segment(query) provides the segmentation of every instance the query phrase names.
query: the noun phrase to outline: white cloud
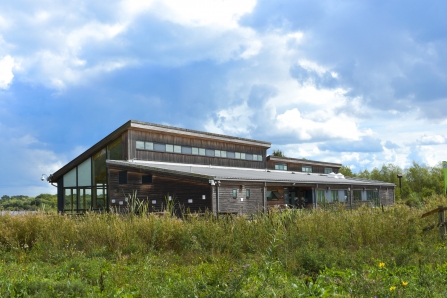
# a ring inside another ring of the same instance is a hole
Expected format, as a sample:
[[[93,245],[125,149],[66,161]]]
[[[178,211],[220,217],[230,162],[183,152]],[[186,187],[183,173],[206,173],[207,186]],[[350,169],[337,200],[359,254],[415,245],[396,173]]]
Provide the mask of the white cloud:
[[[0,58],[0,89],[7,89],[11,83],[14,77],[13,70],[13,69],[15,65],[14,58],[13,59],[10,55]]]
[[[440,135],[428,135],[424,134],[418,141],[418,143],[425,145],[429,145],[442,144],[446,143],[446,138]]]

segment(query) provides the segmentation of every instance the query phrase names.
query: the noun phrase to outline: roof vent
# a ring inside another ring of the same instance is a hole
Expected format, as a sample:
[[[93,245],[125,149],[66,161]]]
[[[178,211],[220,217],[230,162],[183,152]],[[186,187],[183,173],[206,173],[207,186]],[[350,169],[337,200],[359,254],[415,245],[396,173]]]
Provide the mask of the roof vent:
[[[326,176],[329,178],[340,178],[337,176],[338,175],[333,172],[332,172]]]

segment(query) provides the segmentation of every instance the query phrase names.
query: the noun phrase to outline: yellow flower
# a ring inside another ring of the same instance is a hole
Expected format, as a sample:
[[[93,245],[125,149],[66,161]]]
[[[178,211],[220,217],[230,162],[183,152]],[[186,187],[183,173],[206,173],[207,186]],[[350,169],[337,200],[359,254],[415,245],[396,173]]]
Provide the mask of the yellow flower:
[[[402,281],[402,286],[407,286],[408,284],[408,282]]]
[[[75,268],[71,268],[72,272],[74,269]]]
[[[382,263],[379,263],[379,268],[381,268],[385,267],[385,263],[384,262],[380,262]]]
[[[390,291],[392,291],[396,290],[396,286],[391,286],[390,289]]]
[[[68,242],[70,240],[67,239],[64,241]]]

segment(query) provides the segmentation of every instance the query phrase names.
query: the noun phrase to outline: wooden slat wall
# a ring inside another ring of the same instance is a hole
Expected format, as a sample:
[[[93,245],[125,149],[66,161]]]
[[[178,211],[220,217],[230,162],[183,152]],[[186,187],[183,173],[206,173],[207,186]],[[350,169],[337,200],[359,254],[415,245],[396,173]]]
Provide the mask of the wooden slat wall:
[[[123,160],[129,160],[129,156],[128,139],[128,131],[124,131],[122,135],[122,146],[123,156]]]
[[[223,182],[219,188],[219,213],[252,214],[264,209],[263,201],[264,202],[264,183],[244,183],[246,182],[233,183]],[[216,202],[216,197],[217,187],[214,187],[213,196],[213,203]],[[233,199],[233,189],[237,189],[238,193],[237,199]],[[246,200],[246,189],[250,189],[250,198]],[[215,203],[214,203],[213,208],[213,212],[215,212]],[[243,186],[241,190],[241,185]],[[240,199],[243,198],[243,201]]]
[[[118,175],[119,169],[113,169],[109,168],[109,201],[111,207],[119,207],[119,200],[123,201],[125,196],[132,195],[133,191],[137,191],[137,198],[148,202],[150,207],[150,211],[162,211],[163,206],[165,206],[165,196],[171,195],[176,203],[176,210],[180,207],[184,210],[188,209],[192,212],[203,212],[206,210],[211,210],[211,203],[210,186],[208,183],[152,174],[152,184],[142,184],[142,176],[151,174],[128,171],[128,184],[118,184]],[[116,200],[116,204],[111,204],[112,199]],[[206,199],[202,200],[202,195],[206,195]],[[188,199],[192,199],[193,203],[188,203]],[[156,200],[156,204],[152,204],[152,200]]]
[[[129,130],[129,136],[128,140],[129,148],[129,154],[128,159],[133,159],[157,161],[179,163],[186,163],[195,164],[225,166],[236,167],[257,168],[262,169],[266,167],[265,156],[266,158],[266,149],[259,147],[247,145],[221,142],[212,140],[182,137],[182,136],[135,130]],[[172,153],[166,153],[152,151],[136,150],[136,140],[141,141],[148,141],[158,143],[170,144],[210,149],[217,150],[221,150],[261,155],[263,156],[263,161],[252,161],[236,159],[213,157]]]

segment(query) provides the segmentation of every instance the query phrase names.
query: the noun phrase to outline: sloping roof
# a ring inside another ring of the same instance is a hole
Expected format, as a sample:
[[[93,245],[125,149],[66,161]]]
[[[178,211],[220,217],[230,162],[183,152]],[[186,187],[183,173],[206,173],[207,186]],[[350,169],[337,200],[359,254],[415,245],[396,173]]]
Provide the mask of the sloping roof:
[[[377,186],[395,187],[395,184],[385,182],[370,180],[354,179],[347,177],[342,179],[329,177],[332,175],[320,174],[316,174],[286,171],[266,170],[243,168],[237,168],[188,164],[169,163],[149,161],[142,161],[138,160],[130,161],[125,161],[107,160],[107,166],[120,166],[128,168],[133,168],[143,170],[168,173],[186,176],[208,179],[227,181],[251,181],[274,182],[297,183],[339,184],[348,185]]]
[[[187,129],[152,123],[134,120],[130,120],[105,137],[74,159],[53,174],[51,182],[56,182],[60,177],[104,147],[117,138],[124,132],[129,129],[146,130],[162,132],[172,134],[184,135],[184,136],[205,138],[210,139],[254,146],[258,146],[264,148],[270,148],[271,144],[270,142],[261,141],[223,135]]]

